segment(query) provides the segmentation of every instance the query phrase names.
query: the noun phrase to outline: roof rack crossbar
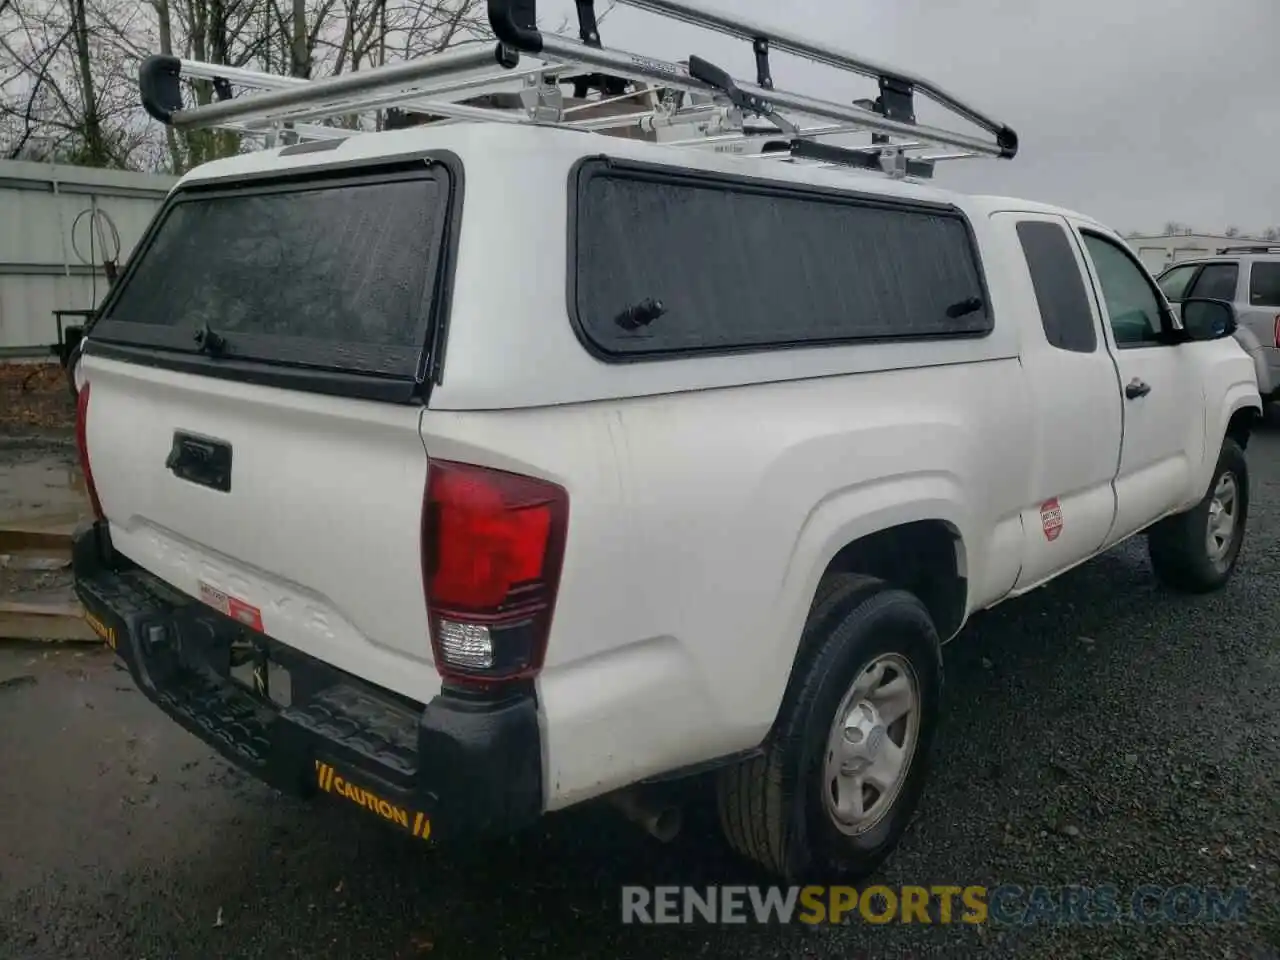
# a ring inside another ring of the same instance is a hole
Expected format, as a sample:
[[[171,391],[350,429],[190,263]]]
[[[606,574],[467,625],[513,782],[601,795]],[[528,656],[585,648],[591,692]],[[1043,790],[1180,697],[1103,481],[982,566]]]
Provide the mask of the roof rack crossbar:
[[[748,104],[771,119],[777,117],[777,108],[790,109],[824,119],[854,123],[861,128],[882,133],[928,138],[936,142],[992,156],[1010,156],[1003,145],[963,134],[891,119],[862,108],[759,87],[734,80],[732,88],[744,95]],[[591,48],[565,37],[543,34],[537,46],[542,57],[565,64],[580,63],[689,92],[720,92],[733,97],[710,81],[725,73],[697,57],[691,57],[688,67],[603,48]],[[717,74],[694,75],[694,69],[703,70],[710,66]]]
[[[1017,151],[1017,135],[1012,129],[990,117],[926,79],[781,30],[710,10],[688,0],[617,0],[623,4],[752,42],[757,52],[761,46],[788,53],[819,63],[877,79],[883,91],[887,85],[908,96],[912,90],[919,91],[934,102],[994,135],[1008,151],[1006,156],[1012,157]]]
[[[255,95],[216,102],[188,110],[181,108],[179,82],[181,61],[175,57],[155,56],[147,58],[140,67],[140,84],[144,106],[153,117],[177,128],[210,126],[231,120],[243,120],[259,116],[269,118],[289,108],[317,104],[328,98],[355,95],[423,82],[493,65],[495,54],[486,50],[459,48],[432,56],[307,82],[305,86],[292,86]],[[154,88],[164,87],[161,93]]]
[[[412,92],[423,95],[421,99],[409,99],[403,92],[394,92],[337,97],[320,105],[267,110],[261,117],[253,113],[242,115],[238,121],[245,129],[263,128],[284,122],[293,123],[338,115],[346,111],[357,112],[389,105],[402,106],[416,112],[476,121],[520,122],[520,118],[507,112],[426,98],[426,94],[492,87],[496,90],[509,89],[511,81],[542,74],[546,68],[526,68],[465,78],[429,88],[420,87]],[[227,82],[257,90],[278,90],[308,87],[316,81],[183,59],[179,61],[181,77]]]
[[[619,0],[624,4],[748,40],[767,54],[769,46],[818,62],[878,79],[881,89],[880,108],[884,115],[862,125],[883,134],[903,133],[902,125],[913,126],[913,111],[903,115],[900,104],[916,88],[940,105],[994,135],[995,144],[947,131],[930,130],[929,135],[941,142],[1004,158],[1012,158],[1018,150],[1017,134],[1011,128],[992,119],[928,81],[783,32],[710,11],[686,0]],[[529,27],[518,27],[514,24],[512,5],[520,0],[489,0],[489,20],[499,39],[523,52],[556,58],[575,56],[573,41]],[[579,61],[626,74],[629,68],[658,67],[656,81],[672,66],[649,58],[599,48],[600,58],[577,53]],[[763,92],[765,101],[785,107],[768,76],[769,86],[736,84],[746,96]],[[822,104],[829,111],[838,110],[840,105],[800,97],[807,105]],[[831,112],[813,114],[839,120],[845,118]],[[678,70],[673,80],[681,80],[688,70]],[[757,39],[767,40],[765,45],[755,45]],[[894,112],[902,116],[901,120],[893,119]]]
[[[496,45],[464,46],[425,57],[315,81],[165,56],[148,57],[138,71],[142,104],[152,118],[175,128],[219,127],[266,137],[266,143],[337,140],[363,131],[349,121],[371,111],[386,110],[384,127],[391,130],[420,123],[495,122],[536,124],[651,140],[669,145],[839,167],[881,171],[895,177],[929,177],[937,161],[979,156],[1012,158],[1018,150],[1014,132],[917,77],[773,29],[703,9],[689,0],[623,0],[619,2],[750,41],[756,61],[755,83],[737,79],[715,64],[694,54],[679,64],[602,45],[594,0],[576,0],[580,40],[538,30],[536,0],[486,0]],[[777,89],[770,54],[778,50],[878,80],[878,99],[822,99]],[[970,133],[916,123],[912,96],[918,90],[982,130]],[[189,107],[183,102],[183,79],[212,82],[214,101]],[[870,133],[871,147],[819,144],[821,138]],[[932,150],[934,155],[907,156],[909,151]],[[572,84],[572,101],[561,87]]]
[[[994,156],[1002,156],[1002,148],[997,144],[967,135],[888,118],[859,107],[818,100],[802,95],[764,89],[735,81],[736,89],[747,97],[769,103],[770,115],[778,107],[789,109],[819,118],[856,124],[862,128],[881,133],[912,137],[923,137],[935,142]],[[697,58],[690,58],[692,67]]]
[[[272,128],[252,127],[232,121],[224,125],[223,128],[240,134],[245,137],[264,138],[269,144],[275,137],[282,137],[285,143],[293,142],[348,139],[362,131],[342,127],[302,123],[276,126]]]
[[[322,139],[353,136],[363,130],[304,123],[310,119],[321,119],[345,113],[357,113],[380,107],[399,107],[403,113],[415,113],[450,120],[465,120],[485,122],[524,123],[526,117],[508,111],[434,99],[408,99],[404,94],[394,92],[344,100],[337,98],[321,106],[293,108],[214,124],[247,133],[262,133],[285,126],[303,138]],[[313,82],[305,79],[183,59],[179,61],[183,78],[230,82],[253,90],[274,90],[304,87]],[[464,82],[474,88],[483,88],[488,83],[496,92],[510,89],[512,79],[537,76],[546,71],[527,69],[523,71],[504,71]],[[393,123],[389,121],[386,129],[394,129]],[[452,89],[466,89],[464,85]]]
[[[510,111],[428,99],[407,100],[398,92],[350,101],[346,106],[352,111],[392,105],[401,106],[404,111],[451,119],[523,123],[525,116]],[[219,125],[246,133],[261,133],[284,126],[297,133],[321,138],[346,137],[363,131],[304,123],[309,119],[317,119],[342,112],[343,102],[336,100],[325,105],[272,113],[270,120],[250,118],[223,122]],[[257,90],[273,90],[306,86],[311,80],[181,59],[181,75],[190,79],[233,82],[239,86]],[[633,93],[583,103],[563,110],[563,126],[591,131],[633,127],[651,128],[662,124],[650,108],[629,113],[576,118],[576,114],[640,95]],[[713,104],[695,104],[676,109],[669,114],[669,122],[695,123],[722,119],[727,109]],[[489,84],[495,91],[508,89],[511,79],[523,77],[531,80],[544,76],[552,68],[540,67],[509,71],[476,80],[477,88]],[[844,128],[846,132],[856,132],[856,128]]]
[[[409,98],[404,91],[391,91],[385,93],[344,98],[336,97],[332,100],[311,106],[302,105],[275,111],[259,111],[242,115],[239,119],[251,126],[268,125],[284,121],[303,121],[320,119],[344,113],[358,113],[362,111],[406,104]],[[409,91],[410,95],[420,96],[421,100],[413,100],[415,111],[462,119],[503,122],[520,122],[520,118],[505,111],[461,104],[433,99],[437,94],[465,91],[483,91],[494,86],[495,77],[487,76],[449,82]],[[536,76],[536,72],[526,71],[527,75]],[[497,78],[500,83],[507,78]]]

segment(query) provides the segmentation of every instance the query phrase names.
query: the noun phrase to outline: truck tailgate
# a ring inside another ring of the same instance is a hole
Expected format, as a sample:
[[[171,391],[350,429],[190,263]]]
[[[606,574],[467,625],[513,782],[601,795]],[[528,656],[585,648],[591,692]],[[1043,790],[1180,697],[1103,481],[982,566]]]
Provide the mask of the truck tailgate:
[[[91,356],[85,361],[90,390],[86,435],[93,480],[117,550],[186,593],[212,604],[290,646],[417,700],[429,699],[440,687],[431,661],[423,593],[419,530],[427,460],[418,432],[420,410],[410,406],[341,399],[186,374]],[[196,447],[217,443],[230,450],[230,489],[216,489],[198,470],[184,467],[182,436],[196,437]]]
[[[289,646],[417,700],[426,700],[440,688],[431,657],[422,578],[420,527],[428,461],[418,430],[422,407],[417,391],[431,360],[431,345],[448,300],[449,230],[458,212],[457,177],[447,163],[421,157],[388,163],[271,172],[272,176],[181,184],[158,213],[89,331],[82,373],[88,385],[86,440],[93,482],[118,551],[158,577]]]

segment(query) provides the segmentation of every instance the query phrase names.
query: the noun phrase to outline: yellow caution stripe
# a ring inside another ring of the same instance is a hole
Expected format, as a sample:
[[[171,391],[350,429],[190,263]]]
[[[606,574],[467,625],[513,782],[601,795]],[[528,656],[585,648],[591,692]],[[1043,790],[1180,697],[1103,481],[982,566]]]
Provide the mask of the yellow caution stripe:
[[[117,648],[117,641],[114,629],[106,625],[91,613],[86,611],[84,615],[85,620],[92,630],[104,640],[113,650]]]
[[[361,807],[410,832],[415,838],[428,839],[431,829],[430,818],[422,811],[413,811],[385,799],[368,789],[357,785],[339,774],[332,765],[316,760],[315,765],[318,786],[321,791],[338,796]]]

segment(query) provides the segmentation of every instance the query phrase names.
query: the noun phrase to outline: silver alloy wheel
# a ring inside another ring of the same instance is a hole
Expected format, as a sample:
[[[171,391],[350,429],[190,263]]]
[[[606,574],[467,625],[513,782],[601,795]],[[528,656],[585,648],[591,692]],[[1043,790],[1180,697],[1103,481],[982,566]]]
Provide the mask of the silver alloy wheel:
[[[884,654],[871,661],[859,674],[839,706],[828,739],[824,766],[823,793],[825,807],[835,827],[848,836],[858,836],[874,828],[885,816],[897,798],[911,764],[919,733],[921,695],[919,682],[908,660],[897,654]]]
[[[1209,505],[1206,539],[1207,556],[1215,566],[1220,567],[1225,564],[1235,536],[1238,519],[1238,509],[1239,503],[1237,482],[1234,474],[1228,470],[1217,478]]]

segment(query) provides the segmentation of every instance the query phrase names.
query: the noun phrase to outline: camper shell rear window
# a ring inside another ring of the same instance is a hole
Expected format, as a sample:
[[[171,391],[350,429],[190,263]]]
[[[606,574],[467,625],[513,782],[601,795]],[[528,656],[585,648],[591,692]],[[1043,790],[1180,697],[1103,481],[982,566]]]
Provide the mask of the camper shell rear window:
[[[417,382],[428,372],[430,353],[448,303],[452,221],[457,217],[458,168],[435,157],[374,169],[341,168],[227,185],[198,184],[175,193],[157,216],[92,328],[93,343],[147,348],[203,362],[210,372],[243,370],[245,363],[288,366]]]
[[[976,244],[964,213],[949,205],[604,158],[588,158],[574,167],[570,195],[575,198],[570,234],[569,309],[580,339],[595,356],[609,362],[852,343],[986,336],[994,325]]]

